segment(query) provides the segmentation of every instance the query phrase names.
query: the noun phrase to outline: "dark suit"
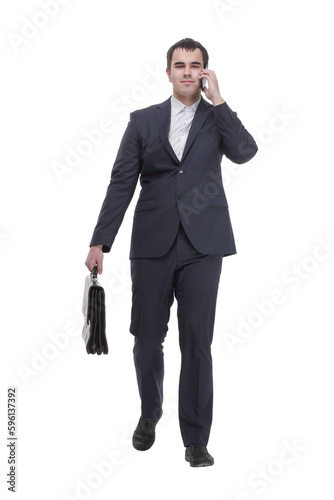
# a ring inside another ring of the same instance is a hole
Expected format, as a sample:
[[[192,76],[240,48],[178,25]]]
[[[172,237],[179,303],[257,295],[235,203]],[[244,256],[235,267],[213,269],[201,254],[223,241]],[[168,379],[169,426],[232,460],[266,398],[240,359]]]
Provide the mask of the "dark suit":
[[[171,112],[170,98],[161,104],[133,112],[119,148],[108,189],[90,245],[103,244],[103,252],[109,252],[140,177],[141,190],[134,214],[130,253],[133,288],[133,300],[130,331],[135,336],[134,357],[144,418],[160,418],[162,410],[163,350],[162,344],[168,328],[169,310],[175,296],[178,302],[178,318],[182,358],[179,399],[180,423],[184,444],[206,444],[209,436],[212,414],[212,380],[211,347],[216,299],[223,256],[235,254],[236,248],[221,176],[221,161],[224,154],[232,161],[240,164],[249,161],[257,151],[256,143],[236,115],[226,103],[214,107],[202,98],[194,116],[181,161],[176,156],[168,140]]]

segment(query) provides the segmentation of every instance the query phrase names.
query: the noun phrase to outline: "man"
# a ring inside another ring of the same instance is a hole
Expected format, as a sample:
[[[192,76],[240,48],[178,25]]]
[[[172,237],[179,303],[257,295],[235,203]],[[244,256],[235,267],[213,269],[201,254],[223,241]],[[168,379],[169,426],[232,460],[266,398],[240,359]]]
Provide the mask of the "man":
[[[173,45],[167,53],[167,75],[173,87],[173,94],[167,101],[132,113],[114,164],[110,182],[92,238],[86,264],[90,272],[96,263],[101,274],[103,253],[109,252],[140,177],[141,190],[134,214],[130,253],[132,286],[132,306],[130,331],[134,337],[133,353],[139,392],[141,399],[141,415],[133,437],[133,446],[138,450],[148,450],[155,441],[155,427],[162,414],[164,365],[163,358],[163,342],[167,332],[171,305],[175,297],[178,303],[178,321],[181,364],[179,387],[179,423],[185,449],[185,457],[192,467],[213,465],[214,461],[207,448],[212,419],[213,386],[211,348],[217,295],[223,257],[237,253],[221,176],[221,159],[224,154],[233,162],[240,164],[249,161],[257,151],[256,143],[221,96],[215,72],[208,68],[208,52],[199,42],[186,38]],[[208,84],[202,91],[211,103],[201,97],[203,78]]]

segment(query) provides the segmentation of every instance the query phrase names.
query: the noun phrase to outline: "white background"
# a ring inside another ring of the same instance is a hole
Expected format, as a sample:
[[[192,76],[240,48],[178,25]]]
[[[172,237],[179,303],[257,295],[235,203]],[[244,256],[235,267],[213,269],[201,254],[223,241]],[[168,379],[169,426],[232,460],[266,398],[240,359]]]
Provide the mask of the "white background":
[[[333,32],[329,1],[254,0],[190,1],[149,1],[65,0],[51,16],[40,6],[47,1],[1,2],[1,201],[0,224],[1,291],[1,359],[0,424],[1,496],[7,492],[7,387],[17,387],[17,499],[53,500],[81,498],[156,499],[184,498],[223,500],[332,498],[333,494],[333,274],[334,266],[332,118],[333,110]],[[210,66],[217,74],[222,95],[256,139],[260,149],[254,160],[233,171],[231,162],[223,160],[225,184],[238,254],[224,260],[217,309],[213,354],[215,377],[214,421],[208,448],[215,459],[214,467],[193,470],[185,461],[177,414],[179,355],[175,304],[165,345],[165,415],[158,425],[155,445],[145,453],[132,449],[131,436],[139,418],[140,406],[132,357],[133,338],[129,331],[131,292],[128,254],[135,194],[110,254],[105,255],[104,271],[99,280],[108,293],[107,332],[110,351],[108,356],[87,356],[81,336],[83,318],[80,310],[86,270],[84,263],[117,150],[131,111],[166,100],[173,90],[164,74],[166,49],[185,36],[197,39],[209,50]],[[56,173],[55,162],[65,164],[66,155],[106,118],[113,130],[63,174]]]

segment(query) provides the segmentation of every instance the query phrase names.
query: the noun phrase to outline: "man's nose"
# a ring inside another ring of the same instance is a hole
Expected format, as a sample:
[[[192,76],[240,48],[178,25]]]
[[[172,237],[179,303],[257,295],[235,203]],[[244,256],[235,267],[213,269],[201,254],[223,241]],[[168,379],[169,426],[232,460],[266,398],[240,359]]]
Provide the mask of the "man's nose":
[[[184,70],[184,74],[185,76],[189,76],[190,74],[190,66],[186,66]]]

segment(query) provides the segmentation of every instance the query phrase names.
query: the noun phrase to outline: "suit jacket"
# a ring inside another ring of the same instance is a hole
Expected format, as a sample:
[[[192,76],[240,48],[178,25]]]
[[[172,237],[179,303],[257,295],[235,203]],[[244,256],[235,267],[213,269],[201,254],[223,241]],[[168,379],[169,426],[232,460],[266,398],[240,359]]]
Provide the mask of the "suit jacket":
[[[112,171],[111,178],[90,245],[103,245],[103,252],[109,252],[135,190],[139,177],[141,189],[134,213],[130,252],[130,259],[159,257],[165,254],[172,245],[177,233],[180,221],[190,241],[199,252],[206,254],[221,254],[225,256],[235,254],[236,250],[227,201],[222,183],[221,170],[221,161],[224,154],[234,163],[242,164],[250,160],[257,151],[257,145],[237,116],[226,103],[216,106],[210,104],[202,98],[194,116],[181,161],[176,156],[168,140],[171,111],[170,98],[163,103],[132,112],[127,128],[122,139]]]

